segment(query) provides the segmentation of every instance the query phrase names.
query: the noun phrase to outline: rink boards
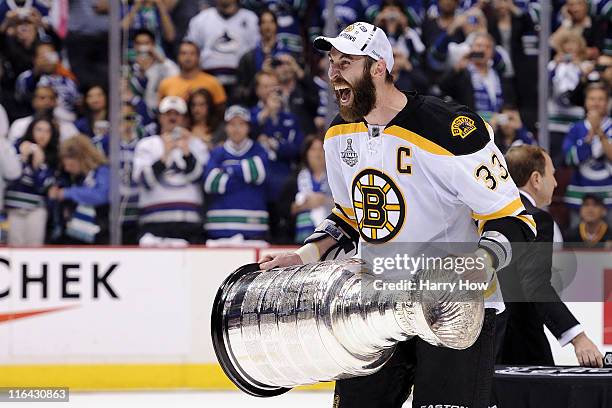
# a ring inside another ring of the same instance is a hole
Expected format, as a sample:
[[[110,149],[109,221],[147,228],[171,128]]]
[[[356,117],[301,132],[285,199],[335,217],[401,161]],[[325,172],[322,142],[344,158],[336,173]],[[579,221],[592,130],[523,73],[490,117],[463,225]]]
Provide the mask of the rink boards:
[[[228,389],[233,387],[216,362],[210,339],[210,312],[216,290],[226,275],[239,266],[255,261],[260,255],[260,250],[248,248],[194,248],[184,249],[96,248],[0,249],[0,386],[65,386],[85,390],[146,388],[153,389],[187,388],[206,389]],[[612,351],[612,345],[604,345],[604,305],[600,302],[578,302],[569,304],[595,343],[607,351]],[[612,252],[582,252],[578,254],[578,267],[601,277],[601,287],[603,291],[605,271],[612,270]],[[553,350],[558,364],[575,364],[571,346],[561,349],[553,342]],[[330,388],[332,384],[321,384],[313,388]]]

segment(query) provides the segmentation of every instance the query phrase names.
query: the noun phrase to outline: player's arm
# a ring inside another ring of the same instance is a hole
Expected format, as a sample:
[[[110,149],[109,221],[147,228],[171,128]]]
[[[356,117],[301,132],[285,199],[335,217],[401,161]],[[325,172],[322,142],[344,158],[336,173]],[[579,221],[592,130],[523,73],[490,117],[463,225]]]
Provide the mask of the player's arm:
[[[336,204],[331,213],[315,230],[305,241],[304,245],[294,252],[283,253],[264,257],[259,262],[262,269],[268,269],[278,266],[286,266],[316,262],[321,260],[332,259],[348,256],[356,249],[359,238],[354,213],[351,207],[348,188],[342,174],[337,143],[333,138],[326,138],[324,146],[328,181]]]

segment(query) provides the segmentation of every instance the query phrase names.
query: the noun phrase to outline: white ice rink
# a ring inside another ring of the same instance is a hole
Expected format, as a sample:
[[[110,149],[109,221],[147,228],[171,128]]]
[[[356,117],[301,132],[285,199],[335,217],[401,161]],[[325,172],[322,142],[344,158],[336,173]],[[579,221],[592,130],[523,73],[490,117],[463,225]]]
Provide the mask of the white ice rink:
[[[331,408],[333,393],[329,391],[305,392],[291,391],[283,395],[271,398],[255,398],[239,392],[207,392],[197,391],[137,392],[125,391],[127,392],[87,393],[78,393],[74,392],[70,394],[70,402],[62,403],[53,403],[50,407],[63,408],[171,408],[288,408]],[[2,408],[8,407],[15,408],[41,408],[40,403],[18,402],[20,403],[2,403]],[[411,404],[407,403],[403,408],[409,408]]]

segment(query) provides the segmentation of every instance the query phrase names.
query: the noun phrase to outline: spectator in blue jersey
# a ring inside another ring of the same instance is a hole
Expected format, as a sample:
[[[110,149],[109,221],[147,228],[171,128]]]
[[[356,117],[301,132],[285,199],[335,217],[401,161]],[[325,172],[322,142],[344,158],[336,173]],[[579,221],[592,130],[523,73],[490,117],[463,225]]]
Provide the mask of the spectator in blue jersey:
[[[202,243],[203,238],[202,219],[203,200],[201,184],[203,171],[208,159],[208,151],[205,144],[198,138],[193,136],[185,127],[187,108],[186,102],[178,96],[166,96],[159,104],[159,118],[160,130],[159,134],[143,138],[137,143],[134,154],[132,178],[138,184],[139,198],[139,221],[141,237],[140,244],[146,244],[151,236],[163,239],[178,239],[191,244]]]
[[[33,119],[23,137],[17,142],[16,146],[21,161],[22,171],[21,177],[8,185],[5,195],[5,204],[7,209],[10,228],[8,236],[8,244],[18,246],[39,246],[45,243],[45,233],[47,221],[47,209],[46,194],[47,190],[54,182],[54,176],[58,163],[59,131],[51,119],[47,116],[38,116]]]
[[[170,43],[175,40],[176,32],[174,24],[170,16],[168,7],[165,0],[134,0],[129,2],[122,10],[123,18],[121,22],[122,28],[125,32],[129,32],[129,38],[133,38],[133,34],[138,30],[144,29],[148,30],[154,34],[157,47],[161,50],[164,41]]]
[[[495,43],[492,37],[487,33],[475,33],[470,50],[455,66],[452,70],[449,70],[441,80],[440,87],[443,93],[456,101],[473,109],[486,120],[490,120],[495,113],[499,113],[504,102],[502,79],[493,66],[492,61]]]
[[[270,161],[270,167],[271,173],[268,178],[269,194],[270,200],[274,202],[278,199],[282,187],[292,170],[298,164],[300,148],[303,140],[303,134],[296,116],[289,111],[283,110],[282,96],[279,88],[273,88],[252,112],[254,125],[253,134],[266,152]]]
[[[110,172],[105,156],[92,143],[88,136],[79,135],[60,143],[60,157],[64,174],[58,181],[57,185],[50,187],[47,193],[48,198],[53,201],[51,206],[53,227],[52,237],[53,243],[62,244],[108,244],[109,236],[109,223],[108,218],[109,206]]]
[[[298,172],[296,181],[297,189],[291,208],[291,212],[295,217],[296,221],[295,236],[295,243],[303,243],[305,239],[313,233],[316,226],[320,224],[326,217],[332,209],[333,205],[333,201],[330,188],[327,179],[325,164],[325,157],[323,147],[323,142],[319,137],[311,136],[305,140],[303,150],[302,161],[303,165],[301,170]]]
[[[278,24],[276,15],[268,9],[265,9],[259,13],[259,25],[260,39],[254,48],[243,55],[240,60],[236,73],[237,79],[237,83],[234,92],[233,99],[245,105],[250,106],[256,103],[256,96],[254,92],[255,82],[253,73],[258,72],[264,69],[268,71],[272,69],[272,61],[279,53],[285,50],[282,44],[278,41],[277,34]]]
[[[16,88],[16,97],[18,101],[23,101],[30,100],[35,90],[39,86],[50,86],[54,88],[58,97],[58,109],[61,115],[65,119],[75,119],[75,106],[79,102],[80,96],[75,75],[61,64],[59,52],[53,43],[42,42],[37,44],[34,57],[33,68],[20,74],[17,79]]]
[[[266,206],[266,189],[264,183],[270,174],[267,153],[258,143],[249,138],[249,125],[251,117],[247,109],[236,104],[227,109],[225,116],[227,140],[223,145],[213,150],[205,172],[204,189],[209,198],[205,228],[209,239],[222,239],[231,238],[235,241],[252,240],[266,240],[268,232],[268,212]]]
[[[152,112],[157,110],[159,85],[163,79],[179,74],[179,67],[170,59],[165,57],[163,53],[156,47],[154,34],[150,31],[145,29],[141,29],[134,32],[133,39],[133,55],[130,60],[132,62],[131,67],[130,84],[134,92],[140,99],[144,101],[148,110]]]
[[[109,155],[109,133],[110,123],[108,120],[108,103],[106,90],[100,85],[94,85],[85,91],[84,98],[83,115],[74,123],[80,133],[90,137],[94,145],[107,156]]]
[[[581,205],[583,196],[588,193],[593,194],[602,194],[603,201],[607,208],[612,208],[612,121],[608,110],[609,98],[609,90],[605,85],[596,83],[587,86],[585,101],[586,115],[585,119],[573,125],[565,138],[563,145],[563,151],[566,163],[575,168],[571,181],[566,190],[565,202],[571,207],[576,209]],[[575,213],[573,219],[572,225],[576,225],[577,217]]]
[[[501,113],[495,114],[489,122],[493,128],[495,133],[495,143],[503,155],[511,147],[523,145],[536,145],[537,143],[532,133],[523,125],[519,111],[514,105],[505,105],[502,109]]]
[[[137,245],[139,236],[138,219],[138,185],[132,178],[133,163],[136,146],[141,137],[138,127],[138,117],[132,105],[123,103],[121,110],[120,156],[120,191],[121,209],[120,220],[122,232],[121,241],[123,245]]]
[[[304,17],[308,7],[308,2],[304,0],[243,0],[242,3],[245,7],[249,8],[261,16],[265,10],[269,10],[276,16],[278,35],[278,41],[282,47],[297,56],[301,55],[303,51],[302,31],[304,22]]]

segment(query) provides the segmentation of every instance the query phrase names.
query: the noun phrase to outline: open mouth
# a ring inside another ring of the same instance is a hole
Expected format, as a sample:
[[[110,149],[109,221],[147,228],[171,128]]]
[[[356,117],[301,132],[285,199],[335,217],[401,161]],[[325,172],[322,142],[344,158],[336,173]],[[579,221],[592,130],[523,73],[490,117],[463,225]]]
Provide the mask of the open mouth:
[[[335,85],[334,89],[336,96],[337,100],[339,101],[341,105],[346,105],[350,103],[352,98],[352,90],[349,86],[345,85]]]

